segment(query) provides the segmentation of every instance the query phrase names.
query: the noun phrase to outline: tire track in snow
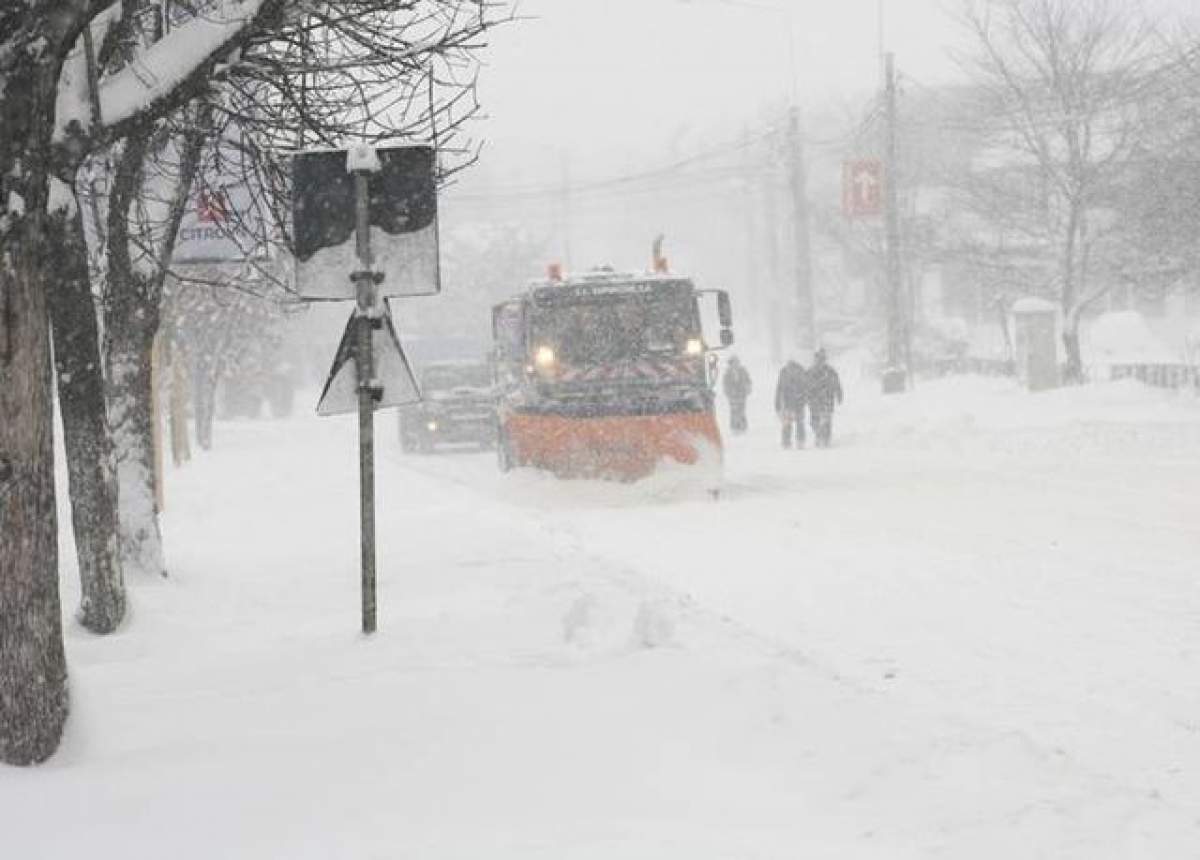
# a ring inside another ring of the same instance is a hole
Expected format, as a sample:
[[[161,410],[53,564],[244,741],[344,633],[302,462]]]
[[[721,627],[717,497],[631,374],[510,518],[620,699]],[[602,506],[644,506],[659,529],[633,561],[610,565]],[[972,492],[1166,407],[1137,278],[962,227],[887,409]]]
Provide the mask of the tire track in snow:
[[[476,511],[549,545],[563,564],[577,564],[580,559],[588,560],[585,576],[620,588],[639,601],[654,600],[713,630],[719,631],[765,660],[821,678],[869,700],[902,698],[904,709],[930,713],[930,702],[944,701],[937,678],[922,679],[908,671],[901,691],[881,685],[876,680],[840,670],[833,659],[816,657],[810,646],[801,649],[784,637],[774,635],[703,600],[624,558],[600,539],[584,537],[577,524],[559,518],[540,516],[544,511],[525,507],[513,510],[500,507],[505,501],[500,477],[482,484],[477,461],[448,469],[435,468],[433,463],[416,465],[406,459],[405,465],[424,475],[456,486],[462,492],[494,503]],[[982,745],[1008,744],[1015,737],[1042,766],[1058,771],[1067,766],[1083,782],[1112,799],[1123,798],[1131,819],[1168,806],[1182,813],[1183,807],[1160,798],[1151,801],[1122,782],[1119,774],[1085,761],[1054,743],[1016,725],[995,724],[970,709],[943,707],[935,711],[946,726],[958,734],[974,738]],[[860,534],[878,524],[878,510],[840,510],[840,532]],[[937,558],[936,566],[950,568],[961,565],[961,549],[932,549],[936,546],[953,546],[953,541],[934,540],[923,545],[924,560],[928,561],[931,551]],[[976,463],[972,477],[983,482],[1022,483],[1029,479],[1001,467],[980,469]],[[1020,554],[1037,554],[1025,541],[1014,538],[1007,543]],[[960,537],[952,523],[934,529],[944,537]],[[1070,489],[1091,489],[1093,482],[1078,481]],[[916,680],[924,691],[914,699],[911,683]],[[1032,600],[1025,608],[1041,610]],[[1061,487],[1071,481],[1054,481]]]
[[[585,570],[591,577],[625,592],[636,600],[655,601],[664,606],[671,606],[687,616],[729,636],[763,657],[814,673],[827,680],[849,686],[864,694],[877,694],[878,690],[851,680],[831,665],[816,659],[791,643],[764,633],[721,610],[704,604],[691,593],[637,568],[626,561],[612,557],[587,546],[574,528],[566,524],[540,521],[525,508],[525,515],[500,506],[506,500],[499,494],[488,492],[478,484],[459,474],[433,468],[410,457],[396,456],[402,466],[425,477],[451,484],[474,498],[485,499],[496,504],[474,509],[475,516],[486,516],[494,522],[529,535],[535,540],[549,544],[554,555],[560,562],[569,563],[579,559],[589,562]]]

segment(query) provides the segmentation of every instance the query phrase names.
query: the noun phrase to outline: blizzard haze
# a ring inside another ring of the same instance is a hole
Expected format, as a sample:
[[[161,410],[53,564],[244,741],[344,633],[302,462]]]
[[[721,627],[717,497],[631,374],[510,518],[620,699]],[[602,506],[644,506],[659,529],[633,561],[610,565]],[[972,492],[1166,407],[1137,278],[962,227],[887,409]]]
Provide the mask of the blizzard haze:
[[[769,106],[780,107],[791,99],[788,18],[793,22],[797,94],[803,109],[819,111],[863,97],[880,86],[879,44],[894,54],[902,76],[931,87],[961,78],[952,52],[964,49],[964,33],[955,18],[961,0],[777,0],[521,0],[517,7],[525,20],[492,34],[479,89],[486,117],[477,128],[491,153],[480,172],[498,181],[558,176],[559,160],[567,156],[580,177],[639,162],[657,163],[680,153],[682,137],[700,147],[706,136],[736,133]],[[1151,0],[1146,6],[1161,15],[1195,14],[1191,0]]]
[[[701,138],[724,122],[739,127],[767,103],[783,104],[791,97],[787,3],[742,6],[702,0],[527,0],[518,7],[529,19],[494,35],[479,93],[489,117],[483,125],[491,146],[520,168],[565,151],[584,171],[604,169],[623,158],[672,155],[672,140],[690,134]],[[879,84],[877,0],[848,0],[836,4],[796,2],[789,6],[795,25],[796,86],[804,104],[821,104],[858,95]],[[887,47],[905,57],[905,68],[920,80],[943,81],[955,71],[944,50],[956,33],[937,0],[903,0],[904,15],[884,11]]]
[[[0,650],[0,860],[1036,860],[1198,860],[1200,848],[1200,0],[1147,0],[1152,27],[1113,27],[1076,45],[1080,10],[1129,11],[1127,0],[526,0],[508,22],[499,0],[225,0],[101,3],[0,3],[0,68]],[[981,51],[953,14],[965,4],[1062,10],[1072,25],[1023,42],[1017,25],[992,46],[1004,69],[954,61]],[[86,42],[119,14],[146,18],[118,62],[91,64]],[[92,85],[114,92],[150,145],[118,140]],[[1119,58],[1043,76],[1045,43],[1059,56]],[[280,140],[324,150],[293,153],[292,171],[279,169]],[[343,140],[378,171],[347,171]],[[95,145],[71,182],[66,154]],[[79,43],[54,45],[55,20]],[[206,105],[178,82],[204,82]],[[27,157],[40,139],[55,159]]]

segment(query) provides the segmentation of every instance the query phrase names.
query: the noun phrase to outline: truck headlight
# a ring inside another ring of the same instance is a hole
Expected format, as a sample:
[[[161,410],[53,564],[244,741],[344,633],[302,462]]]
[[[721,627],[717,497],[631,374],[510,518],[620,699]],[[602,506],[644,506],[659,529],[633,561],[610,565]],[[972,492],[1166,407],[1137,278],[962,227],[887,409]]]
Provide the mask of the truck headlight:
[[[547,370],[553,367],[556,362],[556,355],[554,349],[548,346],[541,346],[536,350],[535,357],[535,363],[536,367],[543,370]]]
[[[704,350],[703,343],[699,338],[691,338],[686,341],[685,350],[688,355],[698,355],[702,354]]]

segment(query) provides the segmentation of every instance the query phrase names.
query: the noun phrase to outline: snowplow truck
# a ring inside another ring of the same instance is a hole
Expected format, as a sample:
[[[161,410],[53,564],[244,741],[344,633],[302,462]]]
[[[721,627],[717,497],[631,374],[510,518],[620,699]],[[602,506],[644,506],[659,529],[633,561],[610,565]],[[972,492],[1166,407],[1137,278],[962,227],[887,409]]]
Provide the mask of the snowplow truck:
[[[724,290],[697,290],[689,279],[666,275],[623,275],[605,271],[574,278],[546,281],[493,308],[494,357],[497,389],[497,448],[501,470],[525,465],[551,471],[561,477],[593,477],[632,481],[647,476],[663,461],[710,467],[719,477],[722,445],[714,409],[715,351],[733,342],[730,301]],[[702,300],[715,299],[720,336],[718,345],[706,343],[702,323]]]

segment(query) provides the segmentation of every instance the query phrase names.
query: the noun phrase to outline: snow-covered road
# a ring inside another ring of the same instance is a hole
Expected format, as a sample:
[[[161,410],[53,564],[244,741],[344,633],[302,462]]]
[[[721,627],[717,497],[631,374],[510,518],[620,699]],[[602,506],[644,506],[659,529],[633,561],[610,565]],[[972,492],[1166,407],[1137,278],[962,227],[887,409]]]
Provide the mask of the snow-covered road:
[[[367,642],[357,635],[356,452],[351,419],[222,424],[216,451],[169,475],[167,529],[171,580],[133,583],[134,612],[125,630],[105,640],[69,631],[75,710],[64,751],[45,769],[0,772],[4,842],[26,858],[103,850],[125,856],[615,858],[970,857],[1185,858],[1200,852],[1200,405],[1131,386],[1102,386],[1030,397],[999,383],[956,379],[903,398],[852,397],[832,451],[780,452],[761,408],[750,435],[729,442],[724,497],[715,503],[677,473],[632,486],[562,481],[529,472],[500,476],[489,454],[400,455],[389,415],[380,416],[380,634]]]

